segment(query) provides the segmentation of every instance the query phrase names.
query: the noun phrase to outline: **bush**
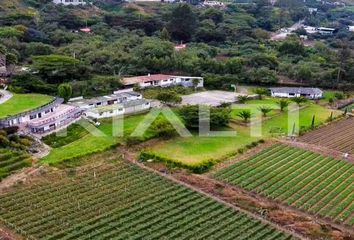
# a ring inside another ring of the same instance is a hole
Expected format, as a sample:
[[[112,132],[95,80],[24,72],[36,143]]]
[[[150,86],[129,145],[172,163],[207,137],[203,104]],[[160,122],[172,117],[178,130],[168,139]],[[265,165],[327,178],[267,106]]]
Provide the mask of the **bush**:
[[[194,173],[201,174],[206,172],[212,168],[217,162],[216,160],[211,159],[203,161],[198,164],[190,165],[180,162],[164,157],[158,155],[150,152],[142,151],[140,154],[139,159],[142,161],[153,160],[164,163],[170,168],[177,168],[175,167],[188,169],[190,170]]]
[[[152,131],[155,133],[155,136],[166,139],[169,139],[177,135],[177,132],[170,122],[165,119],[157,119],[151,126]]]

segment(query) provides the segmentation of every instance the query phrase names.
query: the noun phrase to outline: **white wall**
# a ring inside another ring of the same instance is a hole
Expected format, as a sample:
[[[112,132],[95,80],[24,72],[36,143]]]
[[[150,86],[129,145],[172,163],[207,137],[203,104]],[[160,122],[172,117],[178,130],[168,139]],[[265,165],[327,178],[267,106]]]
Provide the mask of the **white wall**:
[[[57,4],[70,5],[84,5],[87,3],[83,0],[53,0],[53,3]]]

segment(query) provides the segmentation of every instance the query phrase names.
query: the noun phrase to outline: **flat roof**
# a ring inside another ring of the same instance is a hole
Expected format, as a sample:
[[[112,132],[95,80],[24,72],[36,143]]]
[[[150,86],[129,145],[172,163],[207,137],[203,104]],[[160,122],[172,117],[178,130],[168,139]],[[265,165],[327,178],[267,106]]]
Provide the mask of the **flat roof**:
[[[309,88],[297,87],[299,88],[293,87],[278,87],[276,88],[269,88],[272,92],[283,93],[290,93],[307,94],[321,94],[324,92],[318,88]]]
[[[150,102],[144,99],[137,99],[139,100],[134,100],[122,103],[109,105],[102,106],[94,108],[87,110],[89,112],[97,113],[110,111],[121,108],[125,108],[137,106],[147,103],[149,103]]]
[[[158,74],[153,74],[149,75],[141,76],[129,77],[123,78],[123,84],[126,85],[131,85],[144,82],[153,81],[160,81],[169,79],[173,77],[172,75]]]

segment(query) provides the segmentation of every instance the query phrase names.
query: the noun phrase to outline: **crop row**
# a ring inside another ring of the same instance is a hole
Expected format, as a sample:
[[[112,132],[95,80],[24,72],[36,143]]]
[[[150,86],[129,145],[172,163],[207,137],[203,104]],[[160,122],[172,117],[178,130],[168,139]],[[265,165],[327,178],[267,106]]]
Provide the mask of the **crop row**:
[[[171,182],[155,174],[149,173],[133,165],[118,162],[118,166],[93,169],[72,179],[66,178],[53,183],[44,181],[36,185],[15,190],[0,197],[0,218],[3,223],[29,239],[159,239],[163,238],[170,239],[290,239],[293,237],[243,213],[238,212],[222,204],[184,187]]]
[[[261,152],[246,160],[238,162],[231,166],[220,171],[215,174],[215,178],[241,187],[245,189],[258,192],[268,197],[324,217],[329,217],[336,221],[354,225],[350,219],[354,213],[354,165],[346,162],[317,154],[312,152],[277,144]]]
[[[6,177],[16,171],[20,169],[31,165],[31,161],[30,156],[22,152],[18,151],[14,151],[6,149],[1,149],[0,154],[0,180]]]
[[[327,126],[311,132],[301,137],[300,136],[300,140],[308,143],[314,144],[321,145],[343,152],[354,153],[354,118],[349,118],[344,120],[331,124]]]

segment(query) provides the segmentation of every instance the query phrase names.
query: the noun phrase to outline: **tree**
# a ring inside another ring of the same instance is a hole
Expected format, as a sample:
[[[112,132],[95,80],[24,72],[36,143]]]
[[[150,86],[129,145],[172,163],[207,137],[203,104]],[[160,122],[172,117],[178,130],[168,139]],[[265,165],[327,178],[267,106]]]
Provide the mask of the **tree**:
[[[181,103],[182,99],[178,94],[172,91],[167,92],[163,91],[159,93],[156,98],[160,101],[166,104],[177,104]]]
[[[80,63],[80,61],[72,57],[65,56],[59,55],[46,55],[44,56],[38,56],[32,57],[33,63],[31,66],[32,69],[38,72],[41,77],[50,83],[60,83],[72,79],[79,79],[84,77],[88,73],[87,68],[83,68]]]
[[[282,99],[278,101],[277,102],[277,103],[279,107],[282,112],[284,111],[284,109],[288,107],[289,103],[287,100],[283,99]]]
[[[161,32],[160,35],[160,39],[165,41],[169,41],[170,39],[170,34],[166,28],[164,27]]]
[[[192,81],[193,86],[196,91],[198,85],[200,82],[201,81],[197,78],[194,78]]]
[[[250,111],[248,110],[243,110],[237,113],[238,118],[239,116],[242,120],[243,118],[243,120],[246,124],[251,117],[252,116]]]
[[[70,84],[66,83],[59,85],[58,88],[58,95],[64,99],[64,103],[67,103],[70,98],[71,98],[72,94],[72,86]]]
[[[152,131],[154,132],[156,136],[161,138],[168,139],[173,137],[177,135],[177,132],[170,122],[168,121],[164,118],[158,118],[156,121],[155,120],[151,126]]]
[[[303,103],[307,102],[307,98],[301,96],[299,97],[295,97],[291,99],[292,101],[298,104],[299,107],[302,103]]]
[[[269,93],[268,89],[264,88],[256,88],[252,90],[254,91],[253,92],[259,96],[259,99],[263,99],[263,96],[268,94]]]
[[[244,95],[240,95],[242,96],[238,96],[237,99],[239,103],[244,104],[245,104],[248,99],[248,96]]]
[[[196,16],[191,7],[187,4],[179,4],[178,6],[173,9],[171,16],[170,21],[168,24],[168,29],[171,34],[172,38],[179,41],[188,41],[191,39],[196,28]]]
[[[219,127],[225,126],[229,123],[231,116],[231,108],[229,107],[211,107],[210,110],[210,127],[214,129],[218,128]],[[191,105],[187,106],[184,106],[179,109],[179,114],[183,120],[185,124],[185,126],[189,129],[198,129],[199,127],[199,106],[197,105]]]
[[[338,64],[338,69],[336,81],[336,82],[337,87],[339,83],[340,83],[342,75],[345,73],[345,68],[349,59],[350,59],[351,55],[351,51],[347,43],[343,43],[342,46],[342,48],[338,51],[337,55],[339,66]]]
[[[279,51],[280,53],[285,55],[289,54],[296,55],[304,55],[305,51],[304,45],[301,42],[298,38],[293,37],[289,37],[287,40],[283,41],[281,45],[279,47]]]
[[[264,106],[260,106],[262,107],[259,107],[259,111],[261,111],[263,115],[263,117],[266,117],[268,113],[272,111],[272,109],[268,107]]]
[[[215,24],[221,23],[223,20],[223,12],[221,10],[214,8],[207,8],[206,10],[201,13],[200,18],[204,19],[208,19],[212,20]]]

